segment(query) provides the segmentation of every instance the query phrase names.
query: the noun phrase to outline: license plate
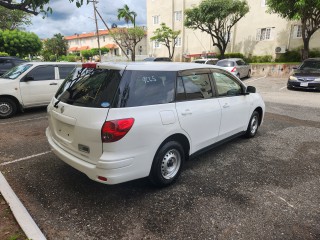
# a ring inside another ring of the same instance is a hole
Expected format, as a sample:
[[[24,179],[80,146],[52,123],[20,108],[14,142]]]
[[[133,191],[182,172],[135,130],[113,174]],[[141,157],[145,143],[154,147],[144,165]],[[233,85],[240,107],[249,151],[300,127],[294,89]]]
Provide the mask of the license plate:
[[[308,83],[300,83],[300,86],[303,87],[308,87]]]

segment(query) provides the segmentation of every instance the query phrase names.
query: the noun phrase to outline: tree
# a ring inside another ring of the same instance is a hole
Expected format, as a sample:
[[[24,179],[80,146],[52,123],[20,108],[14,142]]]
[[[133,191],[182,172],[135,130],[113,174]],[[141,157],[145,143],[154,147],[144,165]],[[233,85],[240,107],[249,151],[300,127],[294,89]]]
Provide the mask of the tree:
[[[45,14],[50,13],[52,12],[52,8],[48,5],[50,2],[50,0],[21,0],[17,2],[10,0],[0,0],[0,6],[13,10],[21,10],[21,11],[35,15],[38,15],[40,12]],[[81,7],[83,4],[84,0],[67,0],[70,2],[75,2],[77,7]],[[87,0],[87,3],[89,3],[89,0]]]
[[[280,16],[289,20],[300,20],[302,29],[302,36],[304,47],[302,54],[302,58],[304,59],[308,58],[309,54],[309,43],[310,39],[315,32],[320,28],[320,0],[280,0],[282,1],[276,0],[268,0],[268,4],[269,12],[279,14]]]
[[[156,41],[166,46],[168,50],[170,60],[174,55],[174,53],[176,44],[176,40],[180,34],[181,32],[180,30],[176,31],[173,30],[167,26],[166,25],[165,23],[161,23],[161,27],[156,29],[153,33],[154,33],[154,36],[150,38],[152,41]]]
[[[132,11],[131,12],[127,4],[125,4],[123,8],[119,8],[118,11],[118,16],[117,14],[118,20],[123,19],[124,19],[127,24],[130,22],[133,24],[133,27],[137,26],[135,24],[135,20],[137,15],[136,12]]]
[[[1,7],[0,5],[0,29],[3,30],[10,30],[19,29],[21,30],[24,25],[31,25],[30,14],[24,12],[19,10],[10,10],[4,7]]]
[[[67,40],[64,39],[64,36],[59,33],[53,36],[53,38],[48,39],[44,41],[44,45],[42,54],[45,60],[53,60],[52,57],[49,56],[55,56],[55,60],[59,58],[61,56],[66,55],[68,47],[68,43]]]
[[[231,29],[249,10],[248,3],[244,0],[203,0],[199,5],[199,6],[185,11],[186,18],[184,24],[188,28],[194,29],[198,29],[209,34],[212,40],[212,44],[218,48],[220,52],[222,58],[224,58],[225,51],[228,43],[230,39],[230,33]]]
[[[135,58],[136,46],[142,39],[145,35],[145,30],[141,27],[136,27],[136,25],[135,20],[137,15],[135,11],[130,11],[129,7],[125,4],[123,8],[118,9],[118,19],[124,19],[128,25],[129,22],[131,22],[133,26],[133,28],[122,28],[114,29],[110,30],[110,34],[114,39],[119,46],[120,44],[122,51],[124,47],[125,48],[131,52],[131,60],[135,62]],[[128,57],[126,53],[124,54]]]
[[[5,31],[0,30],[0,52],[5,52],[13,56],[25,57],[29,54],[34,55],[38,53],[41,49],[42,45],[41,41],[37,35],[33,33],[24,32],[19,30],[3,30]]]
[[[119,44],[125,49],[129,50],[131,54],[131,61],[135,61],[136,46],[142,39],[145,35],[145,30],[141,27],[136,27],[132,28],[123,28],[111,29],[110,34],[116,41]]]

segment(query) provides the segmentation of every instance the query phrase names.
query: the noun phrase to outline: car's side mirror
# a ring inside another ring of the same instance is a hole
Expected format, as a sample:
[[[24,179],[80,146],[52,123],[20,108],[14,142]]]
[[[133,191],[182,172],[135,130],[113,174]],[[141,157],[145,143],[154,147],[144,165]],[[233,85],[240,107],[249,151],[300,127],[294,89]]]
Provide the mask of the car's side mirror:
[[[246,90],[247,93],[256,93],[256,88],[253,86],[248,86]]]
[[[299,67],[296,66],[292,67],[293,70],[297,70],[298,68]]]

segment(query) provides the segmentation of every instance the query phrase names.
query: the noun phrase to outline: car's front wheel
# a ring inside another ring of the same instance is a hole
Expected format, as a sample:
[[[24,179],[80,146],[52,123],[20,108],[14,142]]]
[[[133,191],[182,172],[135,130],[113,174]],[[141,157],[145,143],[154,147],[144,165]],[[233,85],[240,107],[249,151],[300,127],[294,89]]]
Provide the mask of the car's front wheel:
[[[15,102],[9,98],[0,98],[0,117],[1,119],[8,118],[15,114],[17,110],[17,106]]]
[[[246,137],[251,138],[255,136],[258,130],[259,126],[259,120],[260,116],[258,112],[256,111],[254,111],[251,117],[248,125],[247,130],[245,134]]]
[[[184,150],[180,143],[173,141],[171,141],[164,144],[159,150],[154,158],[149,177],[152,183],[160,187],[168,186],[169,185],[176,181],[180,174],[183,165],[185,160],[185,155]]]

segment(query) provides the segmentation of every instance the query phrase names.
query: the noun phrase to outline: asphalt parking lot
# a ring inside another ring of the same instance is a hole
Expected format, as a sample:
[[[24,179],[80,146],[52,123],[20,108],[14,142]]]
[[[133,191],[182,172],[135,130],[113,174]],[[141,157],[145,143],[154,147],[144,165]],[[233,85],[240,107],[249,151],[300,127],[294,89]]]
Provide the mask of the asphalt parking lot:
[[[46,108],[34,109],[10,119],[0,121],[0,170],[45,235],[49,239],[320,239],[320,92],[287,91],[286,87],[286,79],[258,77],[244,80],[246,84],[256,86],[266,102],[267,110],[264,122],[255,138],[251,139],[238,138],[186,163],[184,171],[175,185],[162,189],[154,188],[145,178],[122,184],[110,186],[97,183],[59,160],[51,152],[44,133],[47,123]]]

